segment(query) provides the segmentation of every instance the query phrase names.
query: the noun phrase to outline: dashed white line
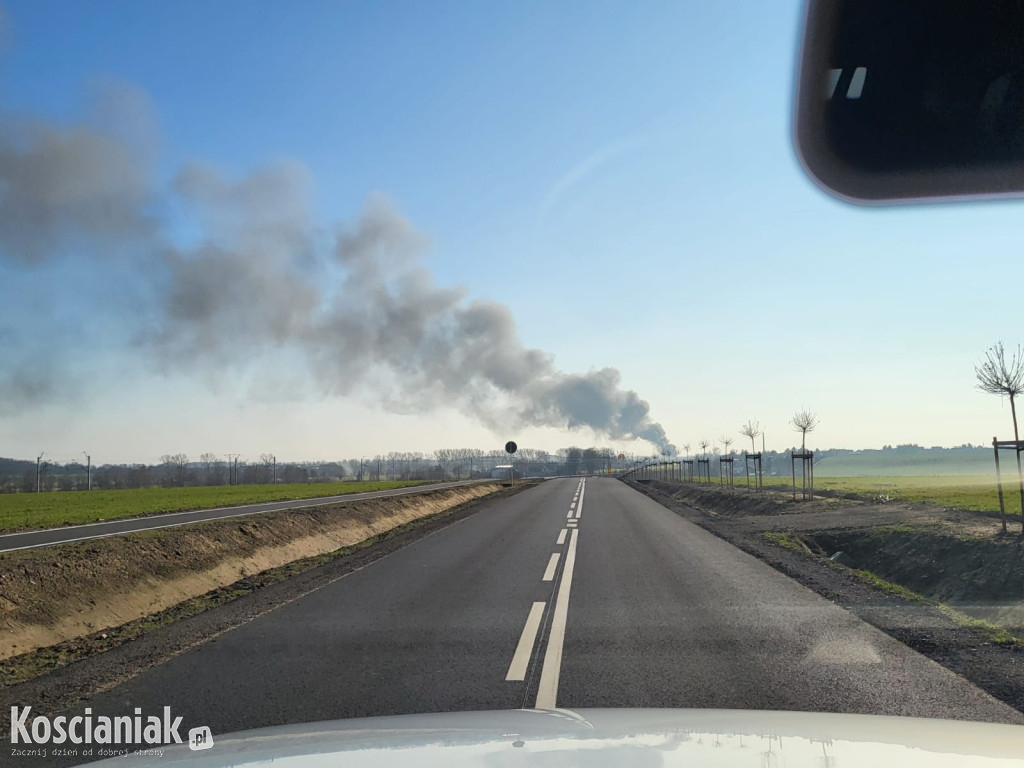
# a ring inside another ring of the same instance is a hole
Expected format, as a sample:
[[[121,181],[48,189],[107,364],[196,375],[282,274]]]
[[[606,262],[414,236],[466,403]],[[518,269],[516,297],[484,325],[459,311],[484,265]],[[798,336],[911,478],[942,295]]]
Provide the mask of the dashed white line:
[[[545,582],[553,580],[561,554],[556,552],[551,555],[549,562],[542,578]]]
[[[562,529],[559,534],[556,543],[558,545],[562,545],[565,543],[565,539],[568,531],[568,529]]]
[[[544,658],[535,706],[538,709],[555,709],[567,618],[568,606],[577,547],[578,531],[574,529],[570,536],[566,558],[556,600],[549,638]]]
[[[537,633],[542,619],[546,602],[534,602],[531,608],[505,679],[507,681],[523,681],[527,671]]]

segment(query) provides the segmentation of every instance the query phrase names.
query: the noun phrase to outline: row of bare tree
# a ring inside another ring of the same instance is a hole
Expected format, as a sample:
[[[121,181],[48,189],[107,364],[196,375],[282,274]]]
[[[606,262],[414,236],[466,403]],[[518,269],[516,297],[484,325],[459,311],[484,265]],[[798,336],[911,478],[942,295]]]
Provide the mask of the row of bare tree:
[[[809,410],[803,409],[795,413],[789,423],[793,429],[801,434],[801,452],[806,452],[806,438],[820,423],[819,415]],[[757,453],[756,439],[764,435],[764,430],[756,419],[751,419],[741,427],[739,434],[749,439],[751,443],[751,453]],[[715,453],[719,452],[717,446],[713,440],[703,439],[697,443],[697,447],[701,449],[701,455],[706,458],[709,447]],[[731,436],[726,434],[719,437],[718,441],[723,447],[722,453],[727,456],[731,454],[731,446],[736,440]],[[683,446],[686,458],[690,456],[692,444],[686,442]]]

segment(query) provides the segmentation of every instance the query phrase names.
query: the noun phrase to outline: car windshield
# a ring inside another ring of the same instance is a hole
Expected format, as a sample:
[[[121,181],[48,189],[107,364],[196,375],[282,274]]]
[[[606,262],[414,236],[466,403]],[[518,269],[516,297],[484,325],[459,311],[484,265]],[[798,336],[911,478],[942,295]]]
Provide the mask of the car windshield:
[[[660,2],[52,2],[0,0],[0,724],[7,742],[0,764],[70,765],[180,741],[214,756],[221,735],[258,728],[376,716],[524,709],[639,708],[800,711],[1024,724],[1021,402],[1021,201],[858,207],[825,193],[802,167],[792,128],[804,2]],[[874,69],[833,62],[829,96],[871,105]],[[137,722],[127,739],[112,738],[117,717]]]

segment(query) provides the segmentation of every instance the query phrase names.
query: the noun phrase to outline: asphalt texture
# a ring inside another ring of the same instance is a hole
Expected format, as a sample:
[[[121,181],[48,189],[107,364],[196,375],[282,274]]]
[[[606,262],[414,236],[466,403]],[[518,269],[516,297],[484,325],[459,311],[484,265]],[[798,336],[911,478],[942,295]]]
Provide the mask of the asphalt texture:
[[[204,724],[215,734],[280,724],[376,715],[521,708],[670,707],[797,710],[894,715],[1024,723],[1022,714],[756,559],[612,478],[554,479],[500,501],[317,590],[181,654],[67,710],[69,717],[90,706],[94,714],[160,713],[165,705],[184,718],[181,731]],[[82,761],[51,759],[46,764],[67,765]],[[524,633],[532,615],[536,636]]]
[[[437,483],[390,490],[233,506],[151,515],[141,517],[15,533],[0,535],[0,553],[49,546],[77,541],[114,536],[132,532],[180,526],[205,521],[326,505],[334,505],[456,487],[488,481],[472,480],[473,481]]]

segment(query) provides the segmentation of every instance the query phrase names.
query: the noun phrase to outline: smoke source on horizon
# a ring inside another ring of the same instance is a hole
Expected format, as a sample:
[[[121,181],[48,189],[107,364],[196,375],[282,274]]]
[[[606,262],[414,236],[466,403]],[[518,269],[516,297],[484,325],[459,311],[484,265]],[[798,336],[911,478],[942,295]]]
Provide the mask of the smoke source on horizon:
[[[618,370],[607,367],[583,373],[560,372],[549,353],[522,345],[509,307],[495,301],[469,298],[462,288],[439,286],[421,261],[428,241],[385,197],[371,194],[357,220],[325,230],[311,222],[309,172],[297,162],[277,162],[236,180],[203,163],[186,163],[165,187],[154,180],[152,148],[159,143],[143,118],[151,112],[145,95],[132,88],[107,89],[87,123],[64,125],[0,114],[0,265],[11,274],[26,273],[60,259],[88,259],[95,270],[105,269],[111,254],[132,254],[132,276],[155,301],[155,309],[124,320],[139,329],[134,345],[156,369],[205,375],[282,350],[301,355],[319,393],[341,397],[382,378],[389,384],[379,397],[387,407],[410,413],[455,406],[492,428],[522,426],[588,428],[614,439],[643,439],[668,452],[675,451],[661,426],[650,418],[648,404],[636,392],[623,388]],[[56,360],[34,356],[0,370],[0,399],[10,408],[30,407],[63,396],[54,382]],[[182,218],[196,234],[183,246],[171,233],[180,231]]]

